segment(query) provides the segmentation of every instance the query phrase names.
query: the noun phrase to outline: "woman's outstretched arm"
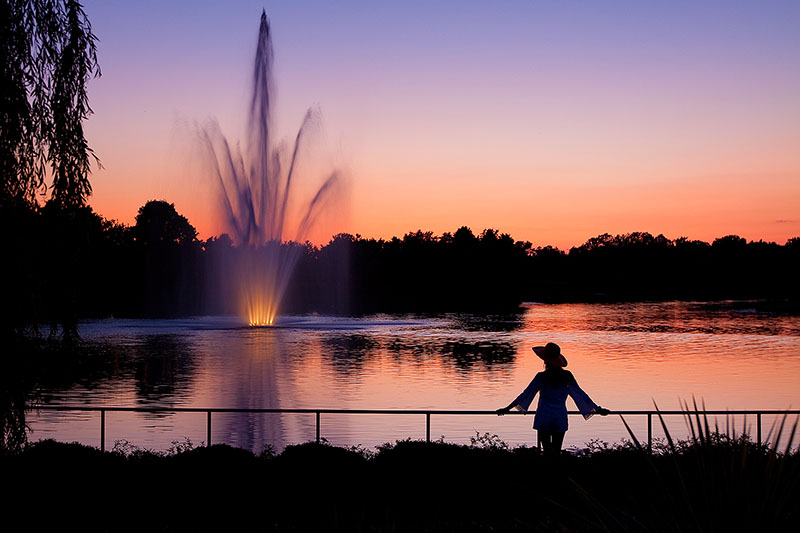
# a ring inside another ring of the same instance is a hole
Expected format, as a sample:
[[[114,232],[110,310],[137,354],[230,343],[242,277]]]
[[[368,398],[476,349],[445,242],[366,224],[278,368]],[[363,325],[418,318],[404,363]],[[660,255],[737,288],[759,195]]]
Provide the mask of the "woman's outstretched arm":
[[[507,406],[497,410],[497,414],[501,416],[509,412],[513,409],[526,413],[535,396],[539,391],[541,387],[541,379],[539,374],[537,374],[523,392]]]
[[[603,416],[609,415],[610,411],[598,405],[590,398],[586,392],[581,389],[574,377],[567,386],[567,391],[574,401],[579,410],[586,420],[595,414],[599,414]]]

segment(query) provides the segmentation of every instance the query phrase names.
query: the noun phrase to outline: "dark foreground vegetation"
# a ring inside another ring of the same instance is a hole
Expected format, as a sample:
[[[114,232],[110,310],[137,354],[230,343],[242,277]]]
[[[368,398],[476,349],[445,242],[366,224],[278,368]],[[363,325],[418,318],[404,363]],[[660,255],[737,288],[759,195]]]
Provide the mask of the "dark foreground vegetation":
[[[138,450],[122,442],[110,453],[81,445],[43,441],[26,446],[21,452],[0,457],[7,495],[2,501],[2,516],[19,518],[17,530],[174,531],[796,531],[798,518],[800,458],[796,452],[780,453],[738,437],[702,430],[693,441],[663,445],[651,455],[631,444],[610,446],[599,444],[555,458],[543,456],[534,448],[510,449],[495,436],[477,436],[470,447],[439,442],[402,441],[370,451],[311,443],[290,446],[277,456],[269,448],[259,455],[224,445],[194,448],[188,443],[176,443],[167,454]]]
[[[770,301],[768,310],[796,310],[800,295],[800,237],[782,244],[748,241],[732,234],[709,243],[638,233],[613,236],[604,234],[566,252],[547,246],[539,248],[488,228],[478,235],[466,227],[439,236],[420,231],[386,241],[340,233],[324,246],[290,243],[282,246],[296,248],[300,254],[283,306],[283,313],[315,312],[341,314],[398,312],[505,311],[517,308],[523,302],[758,299]],[[65,206],[50,202],[40,208],[24,204],[0,206],[0,222],[6,257],[0,275],[5,300],[0,325],[6,333],[20,332],[39,324],[68,335],[76,334],[78,319],[102,317],[166,317],[239,312],[230,260],[237,250],[227,235],[200,241],[193,226],[167,202],[150,201],[140,209],[133,227],[104,219],[85,205]]]

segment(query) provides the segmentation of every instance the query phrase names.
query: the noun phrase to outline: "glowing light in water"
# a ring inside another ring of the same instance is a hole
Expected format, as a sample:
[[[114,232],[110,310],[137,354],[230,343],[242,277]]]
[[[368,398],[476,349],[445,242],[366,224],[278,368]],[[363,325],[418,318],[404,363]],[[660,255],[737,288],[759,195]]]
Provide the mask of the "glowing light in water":
[[[309,149],[309,137],[319,122],[319,113],[314,107],[307,111],[290,149],[286,142],[274,144],[270,136],[272,93],[272,68],[273,54],[269,23],[266,14],[262,12],[253,76],[253,88],[247,135],[248,144],[246,152],[228,142],[216,121],[198,129],[209,169],[219,185],[223,217],[236,245],[227,275],[233,276],[243,311],[251,326],[273,325],[292,273],[302,250],[300,243],[305,242],[321,211],[328,202],[340,181],[338,173],[333,171],[303,199],[302,197],[300,163]]]

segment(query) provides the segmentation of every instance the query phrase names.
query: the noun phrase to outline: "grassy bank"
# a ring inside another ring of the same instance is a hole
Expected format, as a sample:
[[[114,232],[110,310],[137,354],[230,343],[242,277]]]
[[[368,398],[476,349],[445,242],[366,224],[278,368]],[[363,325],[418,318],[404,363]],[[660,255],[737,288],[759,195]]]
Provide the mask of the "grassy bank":
[[[694,441],[665,444],[651,456],[633,445],[599,446],[554,458],[544,456],[532,448],[509,448],[495,438],[483,436],[468,446],[437,442],[402,441],[370,451],[312,443],[290,446],[278,455],[267,451],[259,455],[224,445],[194,448],[184,443],[163,454],[122,446],[108,453],[81,445],[44,441],[26,446],[23,451],[0,458],[6,488],[12,490],[2,503],[4,520],[22,519],[20,530],[69,529],[123,531],[695,531],[740,530],[767,531],[797,530],[800,462],[797,452],[785,453],[751,443],[746,437],[734,438],[703,430]]]

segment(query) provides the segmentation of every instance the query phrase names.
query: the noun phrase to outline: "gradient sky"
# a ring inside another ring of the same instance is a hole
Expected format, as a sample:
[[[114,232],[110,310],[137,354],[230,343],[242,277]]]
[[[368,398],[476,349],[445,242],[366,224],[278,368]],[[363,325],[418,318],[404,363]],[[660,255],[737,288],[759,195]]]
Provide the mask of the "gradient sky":
[[[597,234],[642,231],[707,240],[734,233],[750,239],[783,242],[800,232],[800,2],[675,2],[470,2],[278,2],[126,1],[92,0],[84,6],[98,38],[102,77],[89,83],[90,100],[95,113],[86,124],[87,138],[106,168],[94,172],[92,206],[104,216],[132,224],[138,208],[150,199],[168,199],[207,237],[223,231],[214,211],[213,184],[196,163],[191,124],[216,117],[230,138],[242,138],[259,16],[264,6],[272,23],[277,91],[276,128],[286,137],[293,136],[308,105],[319,104],[325,123],[320,159],[345,171],[350,189],[315,240],[325,242],[332,232],[346,231],[368,237],[389,237],[420,229],[441,233],[468,224],[476,233],[489,226],[536,245],[574,246]]]

